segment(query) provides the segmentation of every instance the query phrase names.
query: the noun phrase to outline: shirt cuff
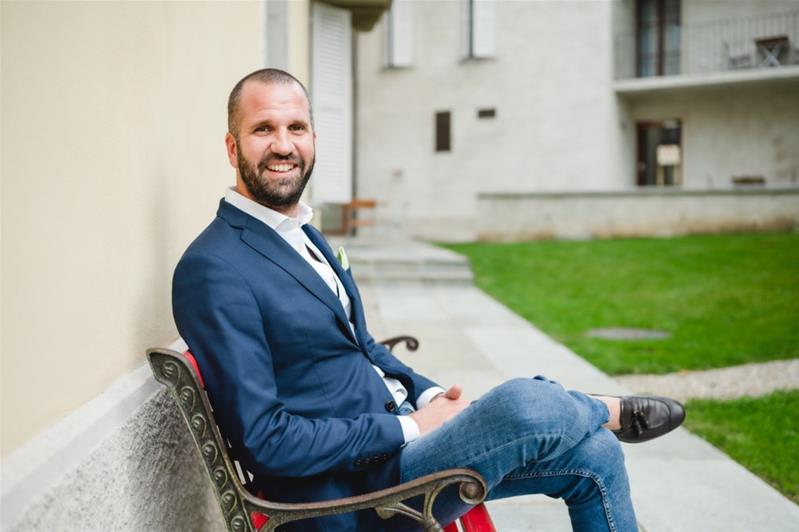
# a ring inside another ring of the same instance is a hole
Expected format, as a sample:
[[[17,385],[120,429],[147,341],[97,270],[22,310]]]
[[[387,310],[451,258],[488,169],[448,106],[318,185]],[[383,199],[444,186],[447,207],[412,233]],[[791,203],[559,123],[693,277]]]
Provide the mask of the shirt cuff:
[[[417,398],[416,403],[417,410],[426,407],[432,400],[434,398],[441,393],[446,393],[445,390],[437,386],[430,388],[426,390]]]
[[[420,436],[420,430],[416,422],[409,416],[404,415],[397,417],[401,425],[402,430],[404,439],[404,445],[416,439]]]

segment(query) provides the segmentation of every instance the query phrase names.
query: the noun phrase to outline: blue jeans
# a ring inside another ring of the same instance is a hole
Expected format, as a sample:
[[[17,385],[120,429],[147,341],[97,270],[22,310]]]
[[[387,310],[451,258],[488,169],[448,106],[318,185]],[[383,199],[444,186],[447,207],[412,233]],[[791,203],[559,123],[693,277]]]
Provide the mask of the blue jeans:
[[[565,499],[574,531],[637,531],[623,455],[618,441],[612,433],[600,426],[608,420],[608,410],[604,403],[579,392],[566,391],[557,383],[540,376],[532,379],[526,378],[513,379],[493,389],[440,428],[406,445],[400,455],[402,482],[448,468],[463,467],[475,470],[483,476],[489,488],[488,500],[537,493]],[[449,523],[468,509],[457,497],[456,489],[442,494],[437,501],[435,513],[442,523]]]

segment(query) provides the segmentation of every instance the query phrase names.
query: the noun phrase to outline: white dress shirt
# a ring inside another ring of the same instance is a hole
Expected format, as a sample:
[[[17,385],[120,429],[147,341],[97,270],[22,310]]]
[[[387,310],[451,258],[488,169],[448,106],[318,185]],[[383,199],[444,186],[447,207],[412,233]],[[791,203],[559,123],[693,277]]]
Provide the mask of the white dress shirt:
[[[297,217],[290,217],[262,205],[240,194],[232,187],[226,190],[225,201],[262,222],[277,232],[317,273],[331,290],[339,299],[348,317],[350,329],[355,333],[351,315],[351,302],[340,280],[323,255],[301,228],[313,218],[313,210],[306,204],[299,201]],[[372,365],[390,392],[398,408],[408,397],[408,391],[399,380],[389,377],[376,365]],[[396,416],[401,423],[405,444],[418,438],[420,433],[418,426],[414,420],[408,416]],[[432,387],[421,394],[417,401],[417,405],[420,409],[425,406],[437,395],[445,391],[439,387]]]

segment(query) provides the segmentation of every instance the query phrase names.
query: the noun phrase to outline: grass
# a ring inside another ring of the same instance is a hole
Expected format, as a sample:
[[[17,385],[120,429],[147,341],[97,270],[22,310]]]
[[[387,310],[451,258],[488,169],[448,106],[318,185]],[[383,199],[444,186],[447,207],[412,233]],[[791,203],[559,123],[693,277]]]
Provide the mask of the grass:
[[[799,233],[692,236],[667,239],[624,239],[589,241],[546,241],[505,244],[453,244],[446,247],[470,257],[478,286],[607,373],[615,374],[636,373],[666,373],[686,369],[702,369],[799,357]],[[585,336],[587,330],[603,327],[631,327],[662,330],[672,334],[668,339],[637,341],[612,341]]]
[[[701,436],[769,483],[795,502],[799,504],[799,452],[796,447],[799,440],[799,391],[773,393],[765,397],[739,399],[727,401],[693,400],[686,405],[688,413],[685,424],[691,431]]]

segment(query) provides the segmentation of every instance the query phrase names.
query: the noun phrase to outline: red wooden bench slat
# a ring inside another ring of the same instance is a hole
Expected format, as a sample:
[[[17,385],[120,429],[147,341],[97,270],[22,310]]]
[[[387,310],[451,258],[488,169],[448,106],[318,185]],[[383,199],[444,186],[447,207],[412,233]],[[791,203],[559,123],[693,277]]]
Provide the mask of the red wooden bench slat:
[[[460,518],[462,526],[465,532],[496,532],[496,528],[494,526],[487,509],[483,503],[474,507]]]
[[[205,384],[197,362],[193,354],[189,351],[185,351],[184,355],[190,364],[194,369],[199,380],[201,387],[205,390]]]

